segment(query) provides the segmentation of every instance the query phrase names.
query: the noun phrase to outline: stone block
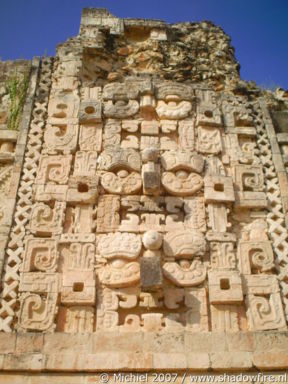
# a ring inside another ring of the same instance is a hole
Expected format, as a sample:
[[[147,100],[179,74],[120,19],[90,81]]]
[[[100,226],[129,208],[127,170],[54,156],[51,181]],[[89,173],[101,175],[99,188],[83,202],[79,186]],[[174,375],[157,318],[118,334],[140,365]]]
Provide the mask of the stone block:
[[[264,192],[244,192],[238,191],[240,192],[235,192],[235,205],[240,208],[251,208],[249,209],[266,208],[267,206],[267,200],[266,196]]]
[[[8,199],[15,199],[15,198],[17,194],[18,187],[21,173],[21,166],[16,164],[14,164],[13,169],[10,180],[9,188],[7,196]]]
[[[16,345],[16,349],[15,351],[17,354],[41,352],[43,347],[44,339],[44,335],[39,333],[17,333]]]
[[[159,192],[160,184],[160,173],[156,171],[146,171],[142,173],[143,181],[143,187],[145,191],[145,194],[152,194],[152,196],[155,192],[157,194]]]
[[[56,333],[52,333],[50,334],[44,334],[44,341],[43,352],[44,354],[63,353],[73,353],[75,350],[75,346],[77,346],[77,353],[89,353],[91,346],[91,336],[87,334],[83,334],[79,333],[80,334]]]
[[[253,333],[251,332],[240,332],[240,331],[236,333],[229,333],[231,332],[226,333],[226,342],[228,350],[232,353],[239,351],[243,351],[252,352],[254,349],[256,344],[254,339],[255,337]]]
[[[265,208],[267,205],[267,201],[266,196],[264,190],[264,179],[263,170],[261,166],[237,165],[233,167],[233,177],[235,184],[235,202],[237,206],[245,208]]]
[[[253,364],[256,368],[266,370],[271,369],[275,370],[276,369],[288,369],[288,354],[287,350],[279,351],[273,351],[267,350],[269,351],[261,352],[254,352],[253,355]]]
[[[277,277],[274,275],[269,275],[259,274],[257,275],[246,275],[242,277],[243,286],[244,294],[269,295],[268,294],[274,293],[278,293],[280,289]]]
[[[49,373],[35,374],[27,376],[27,384],[86,384],[86,378],[89,379],[89,374],[73,372],[74,373],[65,373],[47,372]],[[19,384],[24,384],[21,382],[19,382]],[[2,384],[1,381],[0,379],[0,383]],[[10,384],[14,384],[16,383],[12,383]],[[26,384],[26,382],[23,383]]]
[[[22,373],[17,374],[15,373],[3,372],[5,373],[0,373],[0,384],[44,384],[44,382],[43,381],[39,381],[36,383],[37,382],[31,380],[32,376],[25,375]],[[47,377],[46,380],[45,384],[47,384]],[[39,377],[40,376],[36,377],[39,378]],[[1,357],[0,359],[1,361]]]
[[[208,273],[209,295],[209,299],[210,303],[215,304],[220,304],[227,303],[225,304],[241,303],[243,300],[243,295],[241,278],[239,273],[235,271],[211,271]]]
[[[15,154],[15,163],[18,164],[22,164],[23,158],[25,152],[26,146],[23,144],[18,144],[20,145],[16,145]]]
[[[286,171],[284,172],[278,172],[277,174],[279,181],[280,188],[281,192],[281,196],[283,197],[287,197],[288,195],[288,180]]]
[[[146,352],[145,343],[143,345],[143,332],[129,332],[128,337],[126,332],[122,333],[117,331],[99,331],[89,336],[89,340],[91,343],[91,352],[96,354],[100,350],[103,352],[108,352],[112,350],[121,352],[122,351],[126,351],[136,353],[138,353],[142,351]]]
[[[6,371],[40,371],[43,369],[44,365],[44,356],[40,353],[24,353],[22,354],[9,354],[5,355],[3,366],[3,370]]]
[[[240,306],[234,305],[229,305],[225,304],[214,304],[210,306],[211,312],[211,326],[212,332],[216,331],[233,332],[239,332],[239,321],[241,310],[244,309]]]
[[[223,352],[227,350],[227,346],[224,332],[200,332],[198,333],[185,331],[185,352],[203,352],[207,353],[214,352]]]
[[[276,137],[270,137],[270,141],[271,149],[273,154],[279,154],[281,153],[278,142]]]
[[[140,269],[141,289],[144,291],[148,291],[158,289],[162,284],[162,276],[161,261],[159,256],[155,255],[150,255],[152,256],[145,256],[140,259]]]
[[[11,222],[12,224],[12,219],[14,211],[15,201],[14,199],[6,199],[4,210],[4,216],[1,220],[1,227],[5,227],[6,226],[10,231]]]
[[[51,353],[47,355],[46,354],[44,369],[50,371],[64,371],[62,372],[69,371],[77,371],[84,370],[87,368],[85,363],[85,359],[86,355],[73,352],[72,353],[72,349],[70,353]]]
[[[153,368],[159,370],[176,369],[174,370],[182,369],[186,369],[187,367],[186,355],[183,353],[154,353],[152,354],[153,364]]]
[[[93,271],[70,271],[63,274],[61,294],[61,299],[62,303],[69,304],[79,304],[92,305],[95,303],[96,295],[96,286],[95,277]]]
[[[210,367],[210,358],[208,353],[203,353],[191,352],[186,354],[187,366],[188,369],[195,370],[208,370]]]
[[[15,161],[15,157],[14,153],[7,152],[4,152],[0,153],[0,164],[2,163],[6,164],[9,163],[13,163],[14,159]],[[18,160],[18,157],[17,158]]]
[[[278,143],[285,144],[287,144],[288,142],[288,133],[277,133],[277,139]]]
[[[68,188],[67,192],[67,196],[66,200],[71,203],[78,204],[95,204],[97,200],[98,195],[98,191],[97,188],[90,188],[84,183],[79,185],[77,188]]]
[[[16,142],[19,134],[19,132],[14,130],[0,130],[0,141],[9,142]],[[25,144],[24,142],[23,144]]]
[[[171,332],[163,331],[159,333],[152,332],[144,333],[143,338],[143,351],[146,352],[168,353],[172,352],[179,353],[184,351],[185,339],[185,335],[183,331],[175,332]]]
[[[65,202],[67,199],[67,193],[68,187],[69,186],[65,185],[45,184],[47,185],[33,185],[33,198],[35,201],[42,202],[58,201]]]
[[[16,333],[6,333],[0,332],[0,354],[8,354],[15,353],[16,343]]]
[[[279,153],[275,153],[274,155],[274,152],[272,156],[274,165],[277,172],[285,172],[285,169],[282,157],[283,156]]]
[[[288,332],[286,331],[270,331],[268,332],[255,332],[253,333],[254,347],[255,351],[269,351],[274,350],[272,351],[288,350]]]
[[[158,121],[154,120],[150,121],[143,121],[141,124],[141,134],[146,135],[157,135],[158,137],[159,131],[159,125]]]
[[[51,354],[47,355],[45,366],[45,370],[58,371],[105,371],[111,371],[113,372],[122,370],[123,371],[144,371],[152,368],[152,355],[148,353],[137,353],[137,354],[130,352],[113,352],[100,352],[93,354],[76,354],[78,353]]]
[[[206,176],[204,179],[204,197],[206,203],[229,202],[234,202],[235,200],[233,182],[231,177],[221,176]]]
[[[143,322],[143,331],[146,332],[156,332],[161,330],[162,329],[163,315],[162,313],[145,313],[141,315],[141,318]]]
[[[247,370],[252,368],[252,352],[216,352],[210,354],[211,364],[212,369],[217,370]]]
[[[242,273],[247,275],[261,272],[265,272],[269,271],[274,268],[274,257],[272,247],[270,241],[244,241],[240,240],[238,243],[238,252],[239,268]]]

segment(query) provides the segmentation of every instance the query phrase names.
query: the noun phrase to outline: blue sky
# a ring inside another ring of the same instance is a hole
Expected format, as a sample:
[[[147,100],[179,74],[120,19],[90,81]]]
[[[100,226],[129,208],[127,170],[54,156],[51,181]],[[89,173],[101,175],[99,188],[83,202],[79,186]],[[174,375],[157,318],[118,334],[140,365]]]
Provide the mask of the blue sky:
[[[48,55],[54,55],[57,44],[78,33],[82,7],[103,7],[109,9],[111,13],[119,17],[146,18],[153,18],[165,20],[168,24],[182,21],[194,21],[209,20],[222,27],[227,34],[232,38],[232,44],[236,50],[236,56],[241,65],[241,77],[245,80],[254,80],[258,85],[270,87],[280,86],[287,89],[288,85],[288,0],[0,0],[0,56],[2,60],[22,58],[30,59],[34,56],[42,56],[46,51]]]

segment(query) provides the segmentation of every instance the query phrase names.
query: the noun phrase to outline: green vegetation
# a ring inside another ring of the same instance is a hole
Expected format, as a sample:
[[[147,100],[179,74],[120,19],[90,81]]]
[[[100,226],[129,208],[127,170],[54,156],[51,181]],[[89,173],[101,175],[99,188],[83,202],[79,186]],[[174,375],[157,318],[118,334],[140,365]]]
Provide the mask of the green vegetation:
[[[19,76],[16,71],[15,74],[6,81],[6,86],[8,93],[10,101],[9,116],[8,129],[17,130],[19,126],[21,113],[25,100],[27,90],[29,81],[27,73],[23,76]]]

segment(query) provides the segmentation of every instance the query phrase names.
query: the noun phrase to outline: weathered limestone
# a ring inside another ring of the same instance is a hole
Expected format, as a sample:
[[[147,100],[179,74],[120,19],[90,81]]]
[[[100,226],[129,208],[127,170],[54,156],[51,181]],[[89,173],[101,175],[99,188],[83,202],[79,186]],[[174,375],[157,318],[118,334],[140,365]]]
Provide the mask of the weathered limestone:
[[[285,94],[268,95],[239,80],[238,67],[227,37],[221,29],[208,22],[167,26],[161,21],[118,19],[105,10],[87,9],[83,13],[79,35],[58,46],[56,59],[33,60],[28,96],[24,108],[19,133],[7,130],[7,98],[0,93],[0,251],[1,283],[0,312],[0,367],[2,371],[55,372],[81,372],[80,383],[91,379],[82,372],[119,371],[135,372],[160,371],[214,371],[279,370],[287,368],[288,269],[287,216],[288,199],[286,170],[288,151],[285,133],[276,134],[268,109],[269,105],[286,105]],[[28,374],[27,383],[34,382]]]

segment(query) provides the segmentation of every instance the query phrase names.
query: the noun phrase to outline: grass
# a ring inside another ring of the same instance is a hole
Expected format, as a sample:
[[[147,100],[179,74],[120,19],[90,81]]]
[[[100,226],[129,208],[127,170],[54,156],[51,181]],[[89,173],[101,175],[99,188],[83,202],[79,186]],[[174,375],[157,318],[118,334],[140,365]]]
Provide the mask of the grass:
[[[6,82],[6,88],[8,92],[10,102],[9,113],[8,129],[17,130],[19,126],[21,114],[25,100],[27,90],[29,81],[28,79],[28,75],[24,73],[24,76],[19,76],[15,71],[14,75],[9,78]]]

